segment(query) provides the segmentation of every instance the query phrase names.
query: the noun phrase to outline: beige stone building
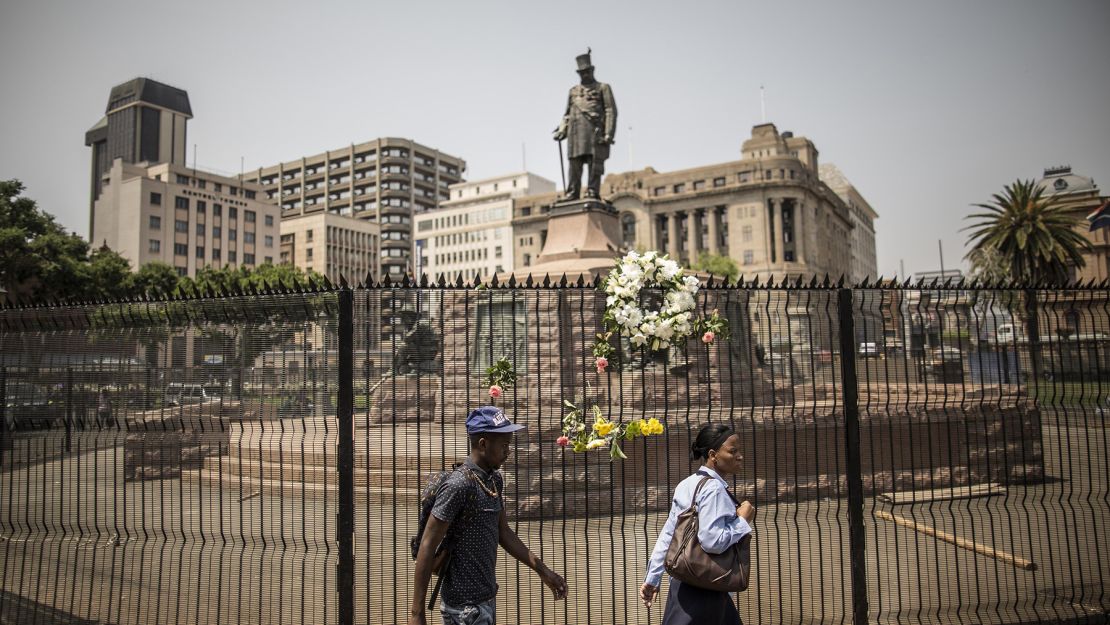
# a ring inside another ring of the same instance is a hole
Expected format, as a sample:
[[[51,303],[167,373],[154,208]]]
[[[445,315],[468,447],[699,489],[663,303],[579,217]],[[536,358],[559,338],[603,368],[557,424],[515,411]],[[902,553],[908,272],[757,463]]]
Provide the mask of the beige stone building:
[[[513,272],[517,264],[513,226],[514,199],[537,193],[554,193],[556,183],[531,173],[523,172],[489,179],[455,184],[450,187],[451,199],[440,203],[440,208],[417,215],[416,247],[419,252],[419,271],[434,279],[442,274],[453,281],[460,274],[466,280],[480,274],[484,279],[499,273]],[[531,260],[525,253],[521,259]]]
[[[546,241],[548,229],[548,220],[551,207],[559,198],[559,194],[553,191],[515,198],[513,202],[513,230],[514,252],[513,263],[517,273],[529,273],[529,268],[534,265]]]
[[[819,164],[819,179],[841,198],[848,208],[852,227],[850,231],[850,269],[847,275],[850,283],[857,284],[869,278],[873,280],[878,277],[875,232],[875,221],[879,216],[868,202],[837,166],[831,163]]]
[[[315,271],[337,284],[342,276],[350,284],[357,284],[368,276],[378,277],[380,270],[379,262],[380,236],[379,224],[371,221],[344,216],[328,212],[318,212],[283,219],[280,224],[280,262],[291,264],[302,269]]]
[[[414,271],[413,252],[413,217],[434,208],[447,198],[450,185],[460,182],[466,166],[465,161],[407,139],[397,138],[380,138],[250,171],[244,179],[260,184],[265,192],[264,198],[280,206],[282,219],[326,212],[372,221],[380,226],[379,266],[381,274],[397,278]]]
[[[126,258],[137,268],[151,261],[160,261],[175,267],[179,275],[195,276],[197,270],[204,267],[253,266],[278,261],[279,212],[276,206],[259,198],[262,192],[256,184],[241,183],[238,179],[186,168],[175,163],[129,164],[117,157],[101,180],[101,191],[94,203],[92,241],[93,246],[106,245]]]
[[[659,172],[651,168],[606,176],[602,191],[618,210],[623,244],[630,248],[658,249],[687,264],[694,264],[703,253],[725,255],[735,259],[746,279],[806,275],[850,276],[852,266],[852,238],[853,220],[849,205],[820,179],[817,148],[811,141],[788,132],[780,133],[772,123],[754,126],[751,137],[742,143],[741,160],[671,172]]]
[[[1101,195],[1100,189],[1092,178],[1074,173],[1070,165],[1044,169],[1044,177],[1037,184],[1045,190],[1046,195],[1051,196],[1069,209],[1075,217],[1081,221],[1080,229],[1094,247],[1094,251],[1084,255],[1085,267],[1072,269],[1071,279],[1086,282],[1092,279],[1099,281],[1110,279],[1110,228],[1102,228],[1090,231],[1087,216],[1107,202],[1109,198]]]

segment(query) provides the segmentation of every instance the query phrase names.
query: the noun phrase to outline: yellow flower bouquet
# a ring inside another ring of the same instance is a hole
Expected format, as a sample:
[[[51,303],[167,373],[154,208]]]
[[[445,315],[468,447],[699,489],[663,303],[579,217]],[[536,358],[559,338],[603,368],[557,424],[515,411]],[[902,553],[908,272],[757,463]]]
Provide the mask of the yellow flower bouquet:
[[[599,406],[594,405],[585,411],[569,401],[563,400],[568,411],[563,420],[562,434],[556,441],[559,446],[570,449],[575,452],[585,452],[608,448],[611,460],[626,459],[619,442],[632,440],[638,436],[650,436],[662,434],[665,428],[661,422],[656,418],[634,420],[626,424],[605,419]],[[593,424],[587,424],[586,417],[587,412],[593,416]]]

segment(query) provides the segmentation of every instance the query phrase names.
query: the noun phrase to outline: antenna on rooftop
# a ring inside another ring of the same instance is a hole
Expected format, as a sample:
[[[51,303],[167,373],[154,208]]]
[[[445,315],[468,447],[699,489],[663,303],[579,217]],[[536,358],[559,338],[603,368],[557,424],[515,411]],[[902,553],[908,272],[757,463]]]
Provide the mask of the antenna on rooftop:
[[[760,94],[761,116],[761,123],[766,123],[766,118],[764,90],[764,86],[762,84],[760,87]]]

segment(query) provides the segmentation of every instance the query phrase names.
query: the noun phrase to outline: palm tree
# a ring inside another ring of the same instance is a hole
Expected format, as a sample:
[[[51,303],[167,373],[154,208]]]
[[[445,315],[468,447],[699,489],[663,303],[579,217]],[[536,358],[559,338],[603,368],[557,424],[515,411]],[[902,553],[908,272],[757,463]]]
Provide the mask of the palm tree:
[[[1024,288],[1025,322],[1030,343],[1034,376],[1042,370],[1039,339],[1035,285],[1046,283],[1063,283],[1067,281],[1070,267],[1082,268],[1085,264],[1083,253],[1093,251],[1093,247],[1080,229],[1086,223],[1058,202],[1057,197],[1044,195],[1044,189],[1031,180],[1019,180],[1003,188],[1002,194],[994,194],[990,203],[973,205],[986,211],[967,216],[978,221],[964,230],[971,230],[968,242],[972,246],[967,256],[975,264],[992,258],[1000,272]]]
[[[1093,246],[1080,230],[1085,222],[1059,203],[1056,197],[1044,195],[1044,189],[1031,180],[1019,180],[1003,188],[1002,194],[994,194],[991,203],[973,205],[989,212],[972,214],[966,218],[980,220],[964,229],[972,231],[967,242],[973,246],[967,257],[971,259],[988,255],[996,256],[1006,269],[1010,279],[1020,284],[1031,285],[1048,282],[1063,283],[1068,279],[1069,267],[1084,267],[1083,252],[1092,252]]]

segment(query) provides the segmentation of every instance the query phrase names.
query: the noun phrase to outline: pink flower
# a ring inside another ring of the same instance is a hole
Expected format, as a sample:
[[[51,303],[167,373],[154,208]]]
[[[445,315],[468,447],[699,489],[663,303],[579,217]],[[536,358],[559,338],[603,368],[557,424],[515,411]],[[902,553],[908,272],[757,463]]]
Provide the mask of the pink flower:
[[[597,357],[596,362],[596,366],[598,373],[603,373],[607,367],[609,363],[606,357],[600,356],[602,357]]]
[[[561,447],[567,447],[569,444],[569,439],[566,435],[558,437],[556,443]]]
[[[498,385],[491,385],[488,392],[490,397],[494,399],[500,398],[503,392],[502,388]]]
[[[715,339],[715,333],[711,331],[708,331],[703,334],[702,341],[707,344],[712,343]]]

